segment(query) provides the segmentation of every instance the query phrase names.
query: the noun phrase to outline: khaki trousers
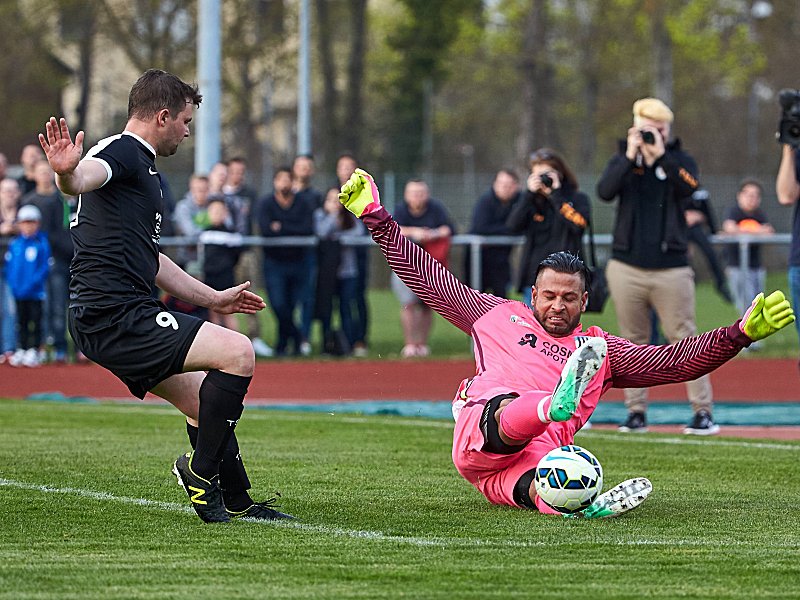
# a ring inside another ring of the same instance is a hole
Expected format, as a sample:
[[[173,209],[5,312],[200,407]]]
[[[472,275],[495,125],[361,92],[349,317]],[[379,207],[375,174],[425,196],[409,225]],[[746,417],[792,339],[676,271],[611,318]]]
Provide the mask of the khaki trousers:
[[[690,266],[664,269],[646,269],[632,266],[612,258],[607,264],[606,273],[610,292],[614,302],[621,336],[637,344],[649,344],[652,326],[651,309],[655,311],[668,342],[673,343],[696,334],[694,272]],[[713,396],[710,378],[706,375],[686,383],[688,398],[695,413],[702,409],[712,412]],[[626,407],[629,411],[645,413],[647,407],[647,388],[624,389]]]

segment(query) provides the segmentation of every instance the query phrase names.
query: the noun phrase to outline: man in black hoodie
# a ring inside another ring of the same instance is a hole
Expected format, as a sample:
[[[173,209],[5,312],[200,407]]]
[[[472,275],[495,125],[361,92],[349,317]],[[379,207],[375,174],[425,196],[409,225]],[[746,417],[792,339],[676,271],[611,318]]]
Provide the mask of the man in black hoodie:
[[[670,344],[696,334],[694,275],[687,254],[688,234],[684,212],[698,186],[698,170],[694,159],[681,149],[679,140],[670,141],[670,131],[674,116],[666,104],[657,98],[643,98],[633,104],[633,125],[628,131],[626,140],[620,142],[619,152],[612,157],[597,185],[598,197],[609,202],[619,198],[614,226],[612,252],[606,271],[610,291],[614,301],[621,335],[640,345],[648,342],[651,331],[652,311],[656,313]],[[699,435],[714,435],[720,430],[711,417],[713,399],[710,380],[705,376],[686,384],[694,415],[683,433]],[[646,432],[647,390],[625,389],[625,401],[629,414],[619,431]]]

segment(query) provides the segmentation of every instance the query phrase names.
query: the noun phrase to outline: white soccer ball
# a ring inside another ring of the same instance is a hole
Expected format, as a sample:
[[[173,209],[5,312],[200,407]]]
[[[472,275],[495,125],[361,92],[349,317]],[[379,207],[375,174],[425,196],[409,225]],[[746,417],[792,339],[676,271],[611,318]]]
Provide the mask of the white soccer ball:
[[[547,505],[562,513],[574,513],[584,509],[592,503],[602,490],[603,484],[603,476],[602,467],[596,457],[586,449],[575,445],[566,445],[550,451],[538,463],[534,480],[537,494]]]

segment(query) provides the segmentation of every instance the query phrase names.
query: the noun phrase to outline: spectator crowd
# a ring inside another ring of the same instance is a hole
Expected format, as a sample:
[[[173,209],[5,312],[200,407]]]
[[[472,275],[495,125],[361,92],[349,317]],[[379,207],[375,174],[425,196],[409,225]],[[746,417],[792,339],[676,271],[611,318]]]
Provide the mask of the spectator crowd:
[[[246,159],[237,156],[214,165],[208,172],[191,174],[185,195],[175,203],[166,180],[162,180],[165,202],[162,235],[183,237],[191,241],[172,250],[177,264],[216,289],[225,289],[240,281],[264,281],[269,305],[277,325],[275,338],[267,341],[258,317],[215,314],[172,297],[163,299],[171,309],[194,313],[231,329],[243,328],[259,357],[313,354],[312,325],[317,320],[322,331],[317,350],[324,355],[368,355],[368,231],[338,203],[338,190],[359,164],[352,154],[342,153],[328,187],[315,189],[315,158],[304,154],[274,171],[271,191],[261,195],[249,184]],[[720,258],[708,240],[718,230],[695,161],[672,135],[673,113],[661,100],[647,97],[634,103],[632,121],[596,185],[600,201],[616,203],[613,240],[606,272],[621,334],[639,344],[664,336],[671,343],[695,334],[694,274],[687,257],[690,242],[705,254],[719,294],[742,311],[765,282],[758,245],[752,244],[744,264],[736,245],[729,245]],[[46,361],[86,360],[79,354],[71,357],[66,325],[70,262],[73,251],[68,225],[79,209],[76,198],[64,197],[55,185],[54,174],[37,144],[22,149],[19,178],[9,177],[7,158],[0,154],[0,245],[4,253],[0,275],[0,362],[32,368]],[[481,290],[505,297],[514,289],[529,306],[538,263],[552,252],[567,250],[584,258],[583,236],[591,222],[591,204],[565,158],[552,148],[541,148],[532,153],[524,176],[508,166],[498,170],[490,188],[475,202],[469,233],[485,236],[521,235],[524,239],[516,274],[512,269],[512,246],[507,243],[485,244],[481,250]],[[405,182],[403,200],[393,212],[403,234],[446,265],[456,227],[444,204],[433,197],[427,181],[413,178]],[[398,351],[405,358],[429,356],[432,311],[394,275],[390,286],[399,300],[404,346]],[[723,217],[721,234],[774,233],[760,205],[763,186],[757,179],[745,178]],[[694,415],[688,433],[714,434],[712,391],[707,377],[686,384]],[[646,390],[626,390],[627,417],[623,431],[646,431]],[[283,238],[300,236],[307,242],[281,243]],[[465,275],[470,273],[470,253],[466,253]],[[794,165],[783,169],[790,181]],[[264,244],[248,244],[254,235]]]

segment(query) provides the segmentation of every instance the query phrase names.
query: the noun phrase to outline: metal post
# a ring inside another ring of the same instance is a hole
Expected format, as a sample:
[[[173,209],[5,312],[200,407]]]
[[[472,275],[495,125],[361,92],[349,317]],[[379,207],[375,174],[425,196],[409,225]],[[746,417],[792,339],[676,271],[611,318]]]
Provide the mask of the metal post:
[[[480,238],[475,237],[470,243],[469,247],[471,262],[470,283],[473,288],[480,291],[482,288],[482,255],[481,248],[482,246]],[[496,289],[494,292],[497,293]]]
[[[311,133],[311,104],[310,81],[310,11],[309,0],[300,0],[299,46],[298,65],[298,99],[297,116],[298,154],[312,154]]]
[[[195,151],[195,171],[207,173],[215,163],[219,161],[221,153],[220,146],[221,80],[221,0],[199,0],[198,5],[197,65],[199,90],[203,97],[201,109],[197,111],[197,119]]]
[[[749,300],[746,296],[747,288],[747,278],[745,273],[749,265],[749,255],[750,239],[746,236],[739,236],[739,270],[740,274],[738,283],[740,288],[735,291],[737,297],[734,300],[738,300],[740,305],[736,308],[742,311],[746,308]]]

